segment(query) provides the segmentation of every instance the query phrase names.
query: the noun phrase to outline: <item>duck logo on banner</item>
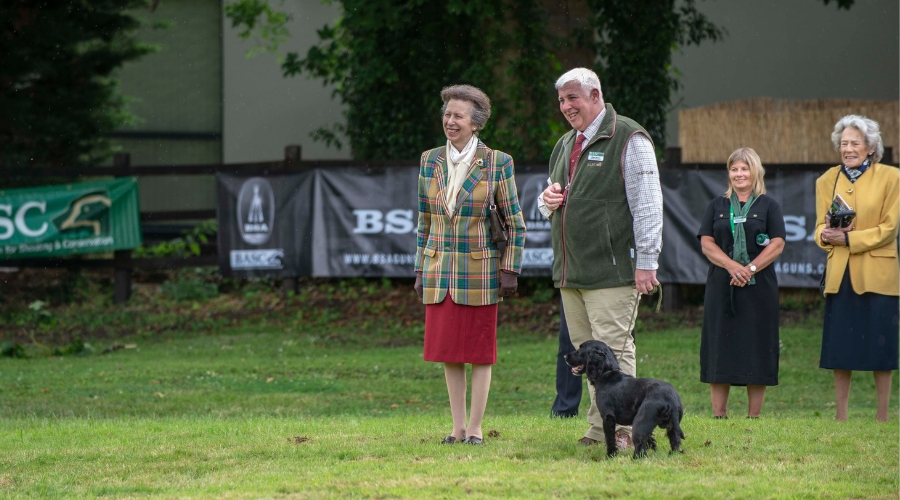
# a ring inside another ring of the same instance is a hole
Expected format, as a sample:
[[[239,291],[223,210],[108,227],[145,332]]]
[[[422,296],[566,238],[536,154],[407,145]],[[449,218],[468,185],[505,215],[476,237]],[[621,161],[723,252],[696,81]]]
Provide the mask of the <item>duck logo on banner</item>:
[[[92,192],[84,195],[72,201],[65,212],[55,218],[53,222],[60,233],[67,233],[80,232],[89,237],[105,236],[110,233],[110,214],[111,200],[108,192]]]

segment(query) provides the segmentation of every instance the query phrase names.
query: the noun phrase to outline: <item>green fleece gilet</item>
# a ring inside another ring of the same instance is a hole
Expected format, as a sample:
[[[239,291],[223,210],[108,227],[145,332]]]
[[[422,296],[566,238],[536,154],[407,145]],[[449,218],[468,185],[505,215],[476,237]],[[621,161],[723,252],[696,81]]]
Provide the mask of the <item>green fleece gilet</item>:
[[[625,149],[630,138],[637,133],[650,137],[641,126],[629,118],[617,115],[611,104],[606,104],[606,114],[596,134],[585,144],[579,157],[573,179],[568,180],[569,158],[578,132],[573,130],[561,137],[553,150],[550,161],[550,181],[568,187],[565,205],[556,210],[551,219],[553,250],[554,254],[553,277],[555,287],[595,289],[634,285],[635,259],[633,220],[626,196],[622,167]]]

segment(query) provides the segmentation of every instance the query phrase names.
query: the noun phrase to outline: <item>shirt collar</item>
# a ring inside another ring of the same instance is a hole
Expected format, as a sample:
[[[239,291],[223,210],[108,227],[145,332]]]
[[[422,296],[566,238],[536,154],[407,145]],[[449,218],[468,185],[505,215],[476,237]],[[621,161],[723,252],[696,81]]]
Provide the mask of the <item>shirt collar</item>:
[[[605,106],[598,115],[592,122],[585,130],[582,134],[586,137],[585,141],[591,140],[593,136],[597,133],[604,118],[606,113]]]

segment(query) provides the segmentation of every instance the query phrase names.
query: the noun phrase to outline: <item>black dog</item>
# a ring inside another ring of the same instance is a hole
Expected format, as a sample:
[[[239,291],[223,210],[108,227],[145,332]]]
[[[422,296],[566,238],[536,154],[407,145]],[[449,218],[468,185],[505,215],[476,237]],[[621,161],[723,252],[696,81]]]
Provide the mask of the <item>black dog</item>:
[[[632,425],[634,448],[634,458],[645,456],[648,448],[656,451],[656,442],[652,434],[656,425],[666,430],[672,453],[680,450],[681,441],[686,437],[679,425],[683,415],[683,407],[678,393],[670,383],[653,378],[636,378],[622,373],[612,350],[603,342],[592,340],[583,343],[579,349],[565,356],[565,360],[572,368],[573,374],[578,375],[586,372],[588,380],[595,388],[597,406],[603,419],[603,425],[607,449],[607,456],[612,457],[616,455],[615,425]]]

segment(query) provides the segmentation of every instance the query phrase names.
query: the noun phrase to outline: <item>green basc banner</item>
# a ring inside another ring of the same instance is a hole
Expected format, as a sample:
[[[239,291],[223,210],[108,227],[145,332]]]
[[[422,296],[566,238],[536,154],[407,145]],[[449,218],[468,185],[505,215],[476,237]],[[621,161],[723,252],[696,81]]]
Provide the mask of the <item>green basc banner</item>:
[[[14,259],[57,256],[109,251],[135,248],[141,245],[138,187],[135,178],[122,178],[113,180],[22,189],[0,190],[0,259]]]

